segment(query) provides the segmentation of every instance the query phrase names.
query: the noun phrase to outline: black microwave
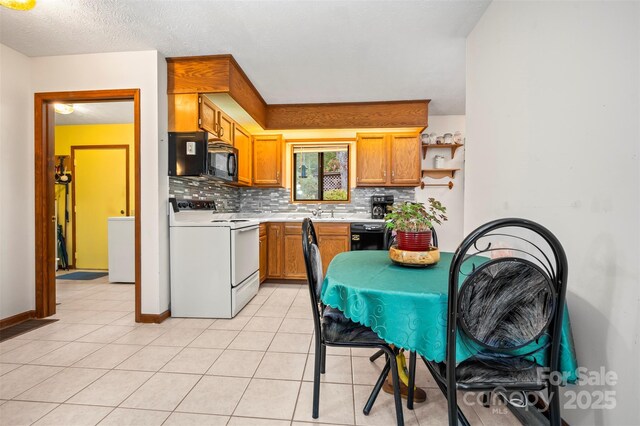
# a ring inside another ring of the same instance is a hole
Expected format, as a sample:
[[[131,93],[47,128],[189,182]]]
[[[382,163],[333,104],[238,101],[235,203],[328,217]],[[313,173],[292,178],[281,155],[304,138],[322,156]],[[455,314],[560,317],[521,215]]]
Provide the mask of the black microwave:
[[[237,175],[238,171],[237,163],[238,159],[238,150],[230,145],[218,143],[209,143],[207,151],[207,174],[214,179],[230,182],[238,182],[238,177]]]
[[[169,132],[169,138],[168,143],[169,147],[168,158],[169,162],[168,173],[169,176],[201,176],[207,173],[207,132]]]

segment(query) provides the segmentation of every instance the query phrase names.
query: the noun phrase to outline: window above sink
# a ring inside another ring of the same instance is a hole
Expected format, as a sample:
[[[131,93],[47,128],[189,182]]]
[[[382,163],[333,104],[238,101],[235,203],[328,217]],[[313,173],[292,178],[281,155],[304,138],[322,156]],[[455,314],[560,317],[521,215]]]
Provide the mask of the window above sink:
[[[294,202],[349,202],[350,198],[349,179],[349,144],[328,143],[320,145],[292,145],[292,196]]]

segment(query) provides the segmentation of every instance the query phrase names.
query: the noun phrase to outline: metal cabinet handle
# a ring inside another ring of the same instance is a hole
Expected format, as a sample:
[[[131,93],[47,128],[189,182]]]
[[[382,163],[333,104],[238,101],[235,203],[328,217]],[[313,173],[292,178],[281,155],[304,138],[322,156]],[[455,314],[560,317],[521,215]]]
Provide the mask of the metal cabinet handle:
[[[220,133],[219,135],[220,137],[224,136],[224,127],[223,129],[220,125],[219,128],[219,133]]]

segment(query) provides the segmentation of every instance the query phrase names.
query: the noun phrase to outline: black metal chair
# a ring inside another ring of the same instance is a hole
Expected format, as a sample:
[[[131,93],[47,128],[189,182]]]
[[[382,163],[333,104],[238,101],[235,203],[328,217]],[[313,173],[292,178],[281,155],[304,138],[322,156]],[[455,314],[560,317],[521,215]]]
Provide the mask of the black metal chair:
[[[320,299],[320,294],[323,282],[323,270],[317,238],[312,221],[306,217],[302,225],[302,243],[313,315],[315,340],[315,347],[313,397],[313,408],[312,417],[317,420],[319,412],[320,374],[325,372],[326,346],[349,347],[367,347],[380,349],[386,356],[387,362],[362,412],[368,415],[377,397],[389,371],[392,372],[397,423],[400,426],[404,425],[398,374],[395,356],[395,351],[370,328],[352,321],[345,317],[340,310],[324,305]]]
[[[527,406],[530,393],[547,390],[549,394],[549,423],[553,426],[561,426],[561,420],[558,384],[549,380],[550,373],[559,371],[561,332],[567,284],[567,259],[561,244],[550,231],[533,221],[515,218],[496,220],[481,226],[467,236],[455,253],[450,266],[447,326],[447,349],[446,360],[443,364],[422,359],[448,401],[449,425],[469,423],[457,405],[456,389],[481,392],[486,403],[492,391],[513,407]],[[457,336],[458,345],[464,344],[479,351],[477,355],[456,365],[456,339],[451,336]],[[547,360],[543,366],[535,363],[531,357]],[[536,415],[541,416],[537,410],[528,410]],[[409,367],[415,372],[415,364]]]

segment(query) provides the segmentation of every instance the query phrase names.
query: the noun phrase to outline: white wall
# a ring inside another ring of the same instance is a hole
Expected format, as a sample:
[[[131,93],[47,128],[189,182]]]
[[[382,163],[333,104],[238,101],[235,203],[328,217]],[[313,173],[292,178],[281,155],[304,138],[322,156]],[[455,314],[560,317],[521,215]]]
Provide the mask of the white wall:
[[[141,89],[141,206],[137,206],[137,211],[141,212],[142,290],[142,313],[157,314],[168,309],[168,237],[166,212],[167,176],[166,145],[166,65],[163,58],[155,51],[142,51],[31,58],[31,92],[74,91],[108,89]],[[29,200],[33,198],[33,97],[31,93],[27,109],[29,134],[23,152],[31,163],[12,177],[14,181],[23,179],[30,183],[25,186],[24,197]],[[33,205],[28,211],[26,229],[33,235]],[[16,242],[19,246],[31,243],[31,239],[27,242]],[[31,267],[22,272],[28,272]]]
[[[416,201],[426,203],[428,198],[433,197],[440,201],[447,209],[447,221],[435,226],[438,237],[440,249],[447,251],[455,251],[464,237],[463,228],[464,204],[463,196],[464,192],[464,180],[465,146],[457,149],[452,160],[450,149],[428,149],[426,159],[422,159],[422,169],[434,168],[434,156],[440,155],[445,157],[444,168],[460,168],[453,179],[449,178],[435,179],[426,177],[422,180],[427,184],[445,184],[451,181],[455,184],[451,190],[447,187],[425,187],[424,189],[416,188]],[[461,131],[464,138],[466,129],[465,116],[461,115],[451,115],[447,116],[429,116],[429,127],[422,133],[441,135]]]
[[[29,58],[5,46],[0,43],[0,230],[0,318],[6,318],[35,308],[34,229],[33,217],[34,207],[33,173],[34,169],[33,146],[33,121],[30,117],[29,110],[34,102],[30,91],[29,68]],[[24,214],[27,210],[31,215]]]
[[[640,415],[639,329],[639,289],[640,191],[639,160],[640,2],[510,2],[493,1],[467,40],[467,132],[465,206],[465,233],[493,218],[518,216],[537,220],[552,230],[564,245],[569,261],[569,282],[568,301],[579,364],[594,370],[603,366],[618,373],[619,383],[609,389],[616,391],[617,407],[612,410],[563,410],[563,416],[572,424],[601,424],[622,425],[637,424]],[[589,388],[581,386],[570,390],[604,391],[606,387]]]

